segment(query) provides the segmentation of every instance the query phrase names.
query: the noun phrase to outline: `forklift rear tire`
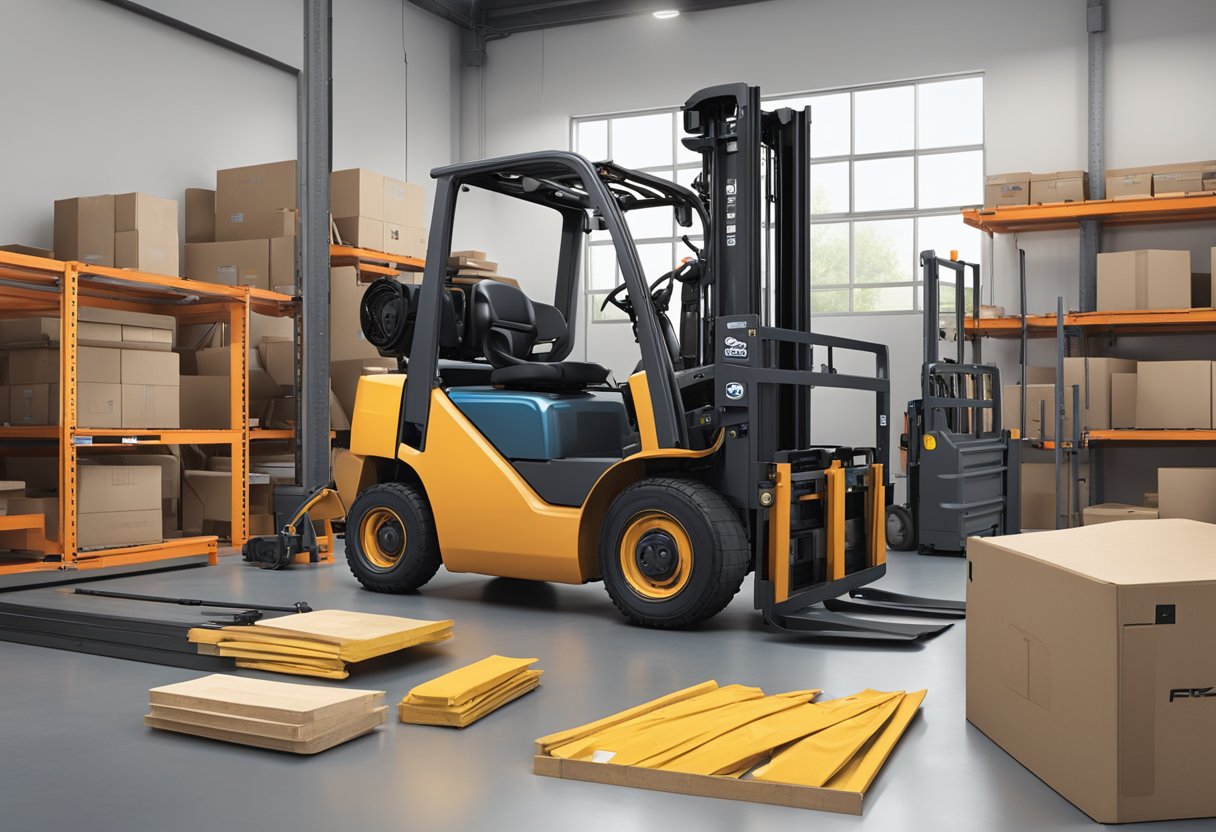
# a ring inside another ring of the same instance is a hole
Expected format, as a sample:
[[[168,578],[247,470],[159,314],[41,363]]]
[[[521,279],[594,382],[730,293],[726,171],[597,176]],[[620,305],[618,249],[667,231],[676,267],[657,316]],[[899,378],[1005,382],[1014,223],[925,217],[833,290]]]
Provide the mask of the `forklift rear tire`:
[[[608,593],[617,608],[630,622],[651,628],[674,629],[697,625],[722,611],[738,591],[750,565],[750,550],[745,531],[735,511],[718,491],[698,481],[656,477],[644,479],[626,488],[615,498],[604,519],[600,543],[600,570]]]
[[[915,545],[915,534],[913,517],[909,509],[901,505],[892,505],[887,507],[886,516],[886,537],[889,548],[898,551],[911,551]]]
[[[378,592],[401,593],[415,590],[426,584],[435,574],[442,563],[433,516],[427,500],[419,490],[409,485],[395,482],[381,484],[367,488],[356,497],[347,516],[346,555],[350,571],[366,589]]]

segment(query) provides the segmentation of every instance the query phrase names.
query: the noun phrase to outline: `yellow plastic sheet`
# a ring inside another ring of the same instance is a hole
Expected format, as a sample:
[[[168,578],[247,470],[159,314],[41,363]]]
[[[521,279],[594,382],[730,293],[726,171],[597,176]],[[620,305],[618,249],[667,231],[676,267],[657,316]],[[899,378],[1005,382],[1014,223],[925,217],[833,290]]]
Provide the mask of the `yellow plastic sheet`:
[[[462,705],[491,690],[524,671],[539,660],[535,658],[513,658],[493,655],[484,659],[421,684],[412,689],[406,699],[407,704],[436,706],[452,708]]]
[[[589,736],[649,714],[673,704],[691,699],[719,688],[716,681],[710,680],[663,696],[626,710],[580,726],[547,735],[536,740],[538,751],[548,754],[555,748],[572,743]]]
[[[926,695],[926,689],[905,695],[891,718],[878,734],[825,784],[829,788],[860,792],[866,791],[892,752],[895,746],[918,711]]]
[[[752,775],[756,780],[820,787],[847,764],[870,739],[877,734],[893,715],[905,696],[900,692],[887,700],[852,719],[842,722],[811,735],[775,755],[771,762],[755,770]]]
[[[464,728],[491,712],[538,687],[543,670],[526,670],[497,687],[460,706],[451,708],[411,704],[404,700],[398,707],[399,720],[405,723],[436,725]]]

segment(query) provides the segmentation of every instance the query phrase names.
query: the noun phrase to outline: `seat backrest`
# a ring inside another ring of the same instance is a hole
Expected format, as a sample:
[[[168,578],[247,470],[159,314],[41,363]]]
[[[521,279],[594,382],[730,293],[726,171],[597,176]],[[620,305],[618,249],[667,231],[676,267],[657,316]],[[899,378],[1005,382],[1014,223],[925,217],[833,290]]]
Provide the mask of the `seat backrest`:
[[[527,363],[529,354],[538,337],[538,329],[535,311],[531,302],[521,290],[513,286],[491,280],[483,280],[473,286],[470,295],[470,313],[467,345],[479,349],[493,367],[500,367]]]
[[[570,337],[569,329],[564,315],[555,307],[548,304],[532,301],[536,318],[538,330],[537,346],[549,345],[547,352],[538,352],[533,356],[533,360],[542,361],[553,360],[552,356],[569,352],[564,349]]]

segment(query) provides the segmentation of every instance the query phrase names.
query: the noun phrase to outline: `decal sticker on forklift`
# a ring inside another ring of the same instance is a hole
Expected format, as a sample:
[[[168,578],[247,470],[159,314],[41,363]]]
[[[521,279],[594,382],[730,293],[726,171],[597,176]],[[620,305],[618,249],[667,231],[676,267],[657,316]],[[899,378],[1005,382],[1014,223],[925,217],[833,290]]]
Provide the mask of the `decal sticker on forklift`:
[[[724,341],[725,346],[724,351],[724,357],[731,358],[748,359],[748,346],[746,342],[735,338],[732,336],[727,336]]]
[[[725,394],[728,399],[734,400],[738,400],[743,398],[745,392],[745,388],[743,384],[739,382],[728,382],[725,387]]]
[[[746,328],[748,322],[744,321],[729,321],[726,325],[726,329],[741,329]]]

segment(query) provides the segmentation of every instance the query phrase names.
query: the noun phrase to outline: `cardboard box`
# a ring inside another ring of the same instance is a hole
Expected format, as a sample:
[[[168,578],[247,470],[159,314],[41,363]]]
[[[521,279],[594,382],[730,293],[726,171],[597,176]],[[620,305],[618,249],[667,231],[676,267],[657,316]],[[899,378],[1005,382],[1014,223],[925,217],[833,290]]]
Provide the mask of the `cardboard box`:
[[[1106,198],[1110,199],[1151,197],[1153,193],[1153,172],[1151,168],[1142,167],[1138,168],[1107,169],[1105,173],[1106,185]]]
[[[45,384],[58,382],[60,373],[60,354],[58,349],[22,349],[11,351],[8,355],[8,369],[7,378],[10,384]],[[89,369],[99,369],[90,362]]]
[[[985,176],[984,201],[984,207],[996,207],[1012,205],[1027,205],[1030,201],[1030,172],[1017,172]]]
[[[185,470],[183,476],[181,513],[183,534],[196,535],[203,533],[207,521],[231,522],[231,494],[232,478],[231,473],[208,471]]]
[[[1088,177],[1085,171],[1074,170],[1030,175],[1030,204],[1085,201],[1088,193]]]
[[[1054,384],[1056,375],[1056,367],[1042,367],[1026,366],[1026,380],[1027,384]]]
[[[57,259],[82,262],[90,265],[112,267],[115,263],[115,199],[111,194],[58,200],[54,204],[54,248]]]
[[[331,386],[340,407],[348,418],[352,419],[359,378],[372,372],[394,371],[397,367],[396,360],[377,357],[372,359],[360,359],[331,361],[330,368]]]
[[[1158,508],[1159,504],[1159,493],[1155,491],[1150,492],[1145,492],[1143,502],[1146,507]]]
[[[162,454],[139,453],[112,457],[107,457],[107,461],[112,461],[119,464],[138,466],[157,466],[161,472],[161,484],[160,489],[162,514],[166,531],[180,529],[179,510],[181,491],[181,462],[178,456],[170,453]]]
[[[282,235],[284,220],[282,212],[296,209],[296,161],[286,161],[217,171],[215,239],[221,241],[264,239]]]
[[[124,384],[139,384],[163,386],[178,386],[180,375],[180,356],[173,352],[131,349],[121,349],[121,376],[120,381]]]
[[[35,318],[6,319],[0,321],[0,344],[7,347],[18,346],[58,346],[60,339],[60,319],[56,317],[39,317]],[[114,346],[121,344],[122,337],[121,326],[117,324],[85,321],[81,319],[78,323],[77,341],[79,345]]]
[[[1054,438],[1055,421],[1054,417],[1055,391],[1054,384],[1028,384],[1026,388],[1026,422],[1023,430],[1021,424],[1021,387],[1017,385],[1006,385],[1003,390],[1002,403],[1002,424],[1007,428],[1017,428],[1023,431],[1022,437],[1033,440],[1050,439]],[[1065,395],[1065,414],[1063,426],[1065,437],[1071,437],[1071,418],[1072,410],[1071,395]]]
[[[77,387],[77,423],[80,427],[91,428],[118,428],[123,426],[122,397],[122,385],[110,382],[104,383],[79,381]]]
[[[1216,523],[1216,468],[1189,467],[1185,468],[1158,468],[1158,506],[1161,518],[1183,518],[1208,523]]]
[[[1111,429],[1134,429],[1136,425],[1136,402],[1138,373],[1115,372],[1110,375],[1111,393]]]
[[[331,268],[330,299],[330,361],[380,358],[378,351],[365,340],[360,323],[359,310],[365,287],[358,282],[357,270],[353,267]]]
[[[180,428],[180,392],[179,385],[121,384],[122,402],[122,426],[126,428],[142,428],[175,429]]]
[[[161,467],[153,465],[85,465],[78,468],[78,544],[81,548],[108,547],[151,543],[163,540],[161,493]]]
[[[1111,428],[1112,408],[1111,376],[1115,373],[1136,373],[1137,362],[1132,360],[1098,357],[1064,357],[1064,393],[1066,401],[1071,405],[1073,385],[1079,387],[1082,416],[1081,427],[1083,431],[1107,429]],[[1071,436],[1072,430],[1071,419],[1066,417],[1065,436]],[[1071,408],[1066,408],[1066,414],[1070,415]]]
[[[1023,462],[1020,469],[1021,525],[1022,530],[1055,529],[1055,471],[1053,463],[1031,463]],[[1071,510],[1073,489],[1066,465],[1061,472],[1061,489],[1062,511],[1066,514]],[[1077,501],[1080,506],[1088,505],[1088,465],[1084,464],[1079,467],[1081,480],[1077,493]]]
[[[387,225],[394,225],[418,228],[427,225],[424,204],[425,191],[422,186],[385,176],[384,181],[384,206],[382,218]]]
[[[260,349],[260,355],[263,366],[274,381],[282,387],[290,388],[294,386],[295,374],[295,346],[293,338],[264,337],[261,342]]]
[[[29,426],[56,425],[59,421],[59,385],[55,383],[49,384],[10,385],[9,420],[11,424]]]
[[[141,326],[136,326],[123,324],[122,330],[123,345],[142,350],[153,350],[168,351],[172,350],[173,334],[171,330]]]
[[[1162,520],[1155,523],[1121,522],[1035,534],[973,539],[968,543],[966,705],[967,719],[1034,774],[1096,821],[1109,823],[1216,815],[1216,792],[1210,786],[1210,742],[1216,723],[1202,686],[1211,670],[1211,633],[1216,625],[1216,527],[1184,520]]]
[[[7,252],[48,259],[54,259],[55,255],[53,249],[46,248],[14,243],[15,244],[8,244],[0,245],[0,252]]]
[[[294,283],[296,276],[295,271],[296,237],[292,235],[273,238],[269,240],[269,286],[259,287],[274,290],[275,286]]]
[[[268,398],[278,395],[280,391],[279,387],[263,368],[256,349],[249,351],[248,362],[248,393],[251,400]],[[228,377],[230,365],[229,347],[213,347],[199,350],[195,354],[195,361],[198,375]]]
[[[171,236],[175,241],[178,236],[178,203],[174,200],[159,197],[143,193],[129,193],[114,196],[114,232],[141,231],[154,236]]]
[[[1083,508],[1083,525],[1087,526],[1123,520],[1158,520],[1159,514],[1157,508],[1130,505],[1118,503],[1103,503]]]
[[[120,268],[131,269],[144,273],[158,274],[172,276],[180,276],[179,248],[176,234],[171,237],[150,234],[146,232],[133,230],[115,233],[115,267]]]
[[[185,277],[192,279],[229,286],[245,285],[265,289],[270,288],[270,242],[266,239],[253,239],[207,243],[188,243],[185,248]]]
[[[384,252],[425,261],[427,251],[428,239],[428,234],[425,228],[384,223]]]
[[[1154,196],[1173,195],[1201,192],[1205,189],[1205,176],[1216,173],[1216,162],[1206,161],[1156,166],[1153,170],[1153,192]]]
[[[1211,429],[1212,423],[1213,361],[1156,361],[1138,363],[1136,389],[1136,427],[1162,429]]]
[[[215,190],[200,188],[187,188],[184,195],[185,215],[185,244],[213,242],[215,238]]]
[[[1098,311],[1115,310],[1190,309],[1192,296],[1190,252],[1173,250],[1137,250],[1135,251],[1099,253],[1097,259],[1097,307]]]
[[[44,516],[44,534],[48,540],[57,541],[59,537],[59,502],[58,497],[44,497],[28,498],[8,501],[6,509],[9,516],[15,515],[40,514]]]
[[[180,407],[181,427],[185,429],[226,429],[230,428],[229,393],[229,379],[225,376],[181,376],[180,381]]]
[[[385,225],[383,221],[367,217],[359,216],[346,218],[335,218],[334,223],[343,244],[350,246],[378,251],[385,251]]]
[[[366,169],[358,168],[332,172],[330,179],[330,214],[336,218],[346,218],[365,217],[380,221],[384,220],[385,177]]]

